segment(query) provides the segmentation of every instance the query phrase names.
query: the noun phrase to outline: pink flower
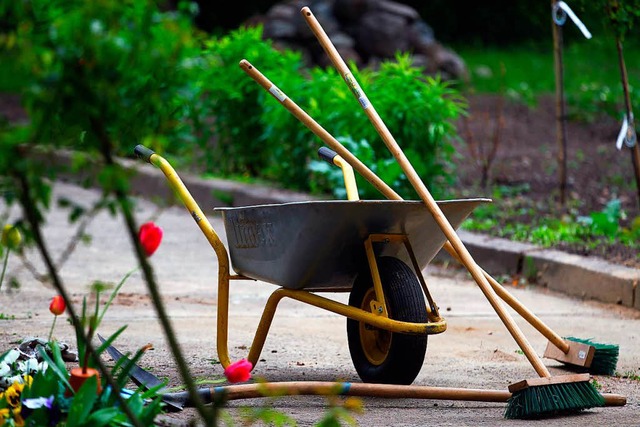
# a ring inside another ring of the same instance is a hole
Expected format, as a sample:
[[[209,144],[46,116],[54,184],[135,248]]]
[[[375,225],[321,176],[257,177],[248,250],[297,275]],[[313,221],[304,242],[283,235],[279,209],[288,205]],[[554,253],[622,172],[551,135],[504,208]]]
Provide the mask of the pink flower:
[[[138,236],[141,245],[148,258],[157,250],[161,242],[163,235],[163,229],[151,222],[147,222],[140,227]]]
[[[60,295],[56,295],[58,296],[53,297],[51,301],[49,309],[51,313],[55,315],[56,316],[63,314],[66,308],[66,305],[64,300],[62,296]]]
[[[235,362],[230,365],[224,370],[224,374],[228,381],[232,383],[244,382],[251,378],[251,371],[253,367],[252,363],[244,359]]]

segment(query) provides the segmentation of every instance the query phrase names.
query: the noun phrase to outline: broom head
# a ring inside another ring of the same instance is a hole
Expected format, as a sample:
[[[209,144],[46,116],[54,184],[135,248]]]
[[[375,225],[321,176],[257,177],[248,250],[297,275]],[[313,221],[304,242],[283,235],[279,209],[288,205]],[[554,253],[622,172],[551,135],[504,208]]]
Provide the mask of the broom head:
[[[591,340],[572,337],[564,337],[565,341],[569,346],[569,350],[566,354],[549,341],[544,353],[544,357],[556,360],[579,368],[583,368],[592,374],[612,375],[615,373],[619,352],[619,346],[611,344],[604,344],[591,341]]]
[[[605,406],[605,399],[590,382],[591,374],[576,374],[551,377],[546,377],[524,380],[509,386],[509,390],[512,394],[508,401],[504,416],[509,419],[523,419],[538,418],[575,413],[588,408]]]

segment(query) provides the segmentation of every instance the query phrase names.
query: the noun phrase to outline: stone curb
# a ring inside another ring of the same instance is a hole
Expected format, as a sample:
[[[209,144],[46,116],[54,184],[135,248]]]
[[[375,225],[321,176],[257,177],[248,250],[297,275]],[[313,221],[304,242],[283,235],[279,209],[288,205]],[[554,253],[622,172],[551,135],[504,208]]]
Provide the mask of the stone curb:
[[[640,270],[607,262],[601,259],[585,257],[541,248],[534,245],[459,230],[458,234],[476,262],[492,276],[509,275],[535,276],[537,284],[559,292],[585,299],[616,304],[640,310]],[[320,199],[307,194],[264,186],[219,179],[204,179],[178,170],[180,177],[191,194],[205,213],[216,206],[242,206],[314,200]],[[132,193],[137,196],[173,203],[178,203],[161,171],[148,164],[123,158],[120,163],[135,172],[132,181]],[[454,261],[442,250],[436,257],[436,261]],[[64,164],[70,161],[69,153],[60,153],[56,159]],[[79,176],[68,176],[72,180],[79,181]]]
[[[545,249],[532,245],[478,234],[460,230],[458,234],[476,262],[492,275],[514,275],[535,276],[536,283],[549,289],[585,299],[595,300],[606,303],[612,303],[640,310],[640,270],[610,263],[601,259],[581,256],[550,249]],[[438,258],[451,260],[448,254],[441,252]]]

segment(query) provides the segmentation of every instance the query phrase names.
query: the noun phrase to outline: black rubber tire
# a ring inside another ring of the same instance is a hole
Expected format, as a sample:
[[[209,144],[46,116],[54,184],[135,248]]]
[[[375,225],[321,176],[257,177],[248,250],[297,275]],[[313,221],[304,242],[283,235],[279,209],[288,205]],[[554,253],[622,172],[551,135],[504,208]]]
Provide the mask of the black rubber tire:
[[[362,381],[367,383],[410,384],[415,380],[423,364],[427,346],[427,335],[413,335],[388,332],[366,325],[366,330],[362,333],[365,323],[347,319],[347,332],[350,354],[355,368]],[[381,257],[377,262],[389,318],[396,320],[419,323],[426,323],[428,319],[424,296],[420,283],[412,270],[401,260],[391,257]],[[373,283],[369,270],[358,275],[350,294],[349,305],[370,311],[367,301],[363,304],[364,298],[373,292]],[[368,335],[369,341],[374,334],[382,340],[384,349],[380,353],[378,360],[372,361],[364,348],[367,337],[361,335]]]

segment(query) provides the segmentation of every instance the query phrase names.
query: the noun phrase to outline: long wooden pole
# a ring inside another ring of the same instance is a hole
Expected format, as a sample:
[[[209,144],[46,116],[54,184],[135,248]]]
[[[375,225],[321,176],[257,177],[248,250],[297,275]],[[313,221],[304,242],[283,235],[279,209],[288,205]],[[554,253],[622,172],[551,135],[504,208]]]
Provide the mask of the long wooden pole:
[[[558,165],[559,193],[560,203],[563,207],[566,202],[567,180],[567,142],[566,119],[566,112],[564,96],[563,42],[562,27],[552,19],[553,48],[554,54],[555,84],[556,128],[556,135],[557,151],[556,156]],[[551,0],[552,11],[556,0]]]
[[[210,388],[209,393],[212,400],[216,395],[228,400],[233,400],[288,395],[339,395],[365,397],[448,400],[476,401],[489,402],[507,402],[512,395],[509,391],[485,389],[473,389],[404,385],[312,381],[304,382],[285,382],[230,385]],[[622,395],[607,393],[602,394],[605,401],[605,406],[626,406],[627,398]],[[202,396],[207,400],[207,396]]]
[[[356,80],[309,8],[303,6],[301,13],[335,66],[347,84],[390,151],[401,167],[410,182],[459,256],[461,261],[474,279],[491,305],[527,358],[540,377],[551,377],[551,375],[513,319],[503,306],[480,268],[476,263],[418,175],[413,167],[360,87]]]
[[[369,182],[384,195],[390,199],[397,200],[401,200],[400,196],[387,185],[365,165],[294,102],[246,59],[242,59],[239,63],[240,68],[275,98],[293,115],[299,120],[317,136],[323,140],[330,148],[336,152],[364,177]]]

